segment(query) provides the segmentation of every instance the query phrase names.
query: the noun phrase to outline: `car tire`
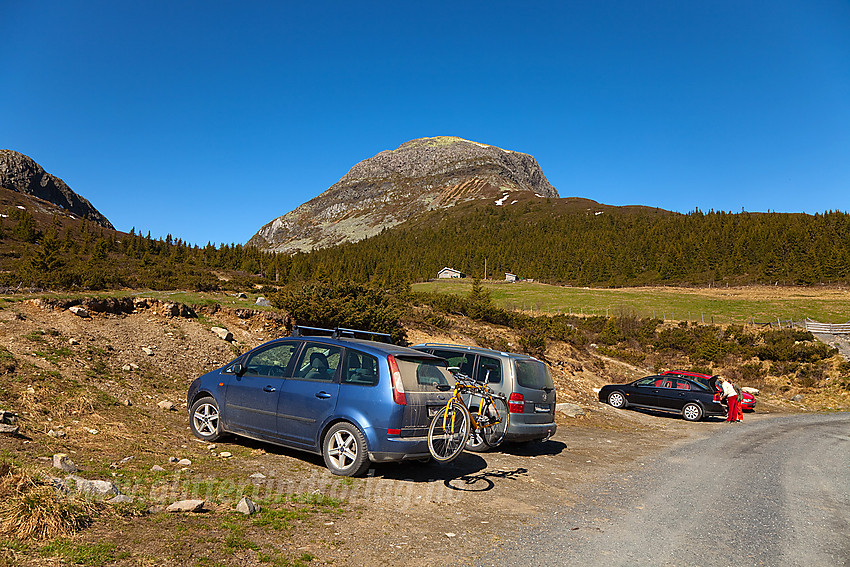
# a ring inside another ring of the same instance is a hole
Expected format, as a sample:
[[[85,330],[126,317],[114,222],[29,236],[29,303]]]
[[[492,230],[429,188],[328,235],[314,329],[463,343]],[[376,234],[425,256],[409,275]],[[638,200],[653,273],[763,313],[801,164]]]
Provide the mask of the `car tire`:
[[[623,409],[627,407],[627,403],[625,395],[620,391],[614,391],[609,394],[608,399],[608,404],[617,409]]]
[[[693,422],[699,421],[703,416],[703,410],[698,404],[694,403],[689,403],[684,406],[682,411],[682,415],[685,420]]]
[[[223,433],[220,416],[219,408],[215,399],[211,397],[202,397],[194,402],[190,410],[190,428],[193,434],[200,439],[210,442],[215,441],[222,437]]]
[[[488,417],[494,421],[498,418],[500,423],[490,426],[480,428],[471,432],[466,445],[466,449],[475,452],[485,452],[500,445],[506,437],[507,430],[510,416],[508,408],[504,400],[499,398],[494,398],[492,404],[488,404],[486,411]],[[474,407],[470,412],[477,411]]]
[[[341,422],[332,426],[326,434],[323,442],[322,453],[326,466],[333,474],[341,476],[359,476],[366,472],[370,464],[367,445],[365,437],[357,427],[348,422]]]

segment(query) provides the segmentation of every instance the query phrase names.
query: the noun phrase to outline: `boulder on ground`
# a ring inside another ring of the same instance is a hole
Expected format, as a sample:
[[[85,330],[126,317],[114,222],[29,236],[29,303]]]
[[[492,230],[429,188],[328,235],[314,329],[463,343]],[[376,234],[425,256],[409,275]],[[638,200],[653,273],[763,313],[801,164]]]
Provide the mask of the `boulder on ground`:
[[[175,502],[168,506],[165,511],[172,513],[194,513],[202,511],[205,504],[205,500],[198,500],[190,499],[188,500],[183,500]]]
[[[110,504],[128,504],[134,502],[134,497],[122,494],[119,494],[112,498],[107,501]]]
[[[163,400],[163,401],[158,402],[157,406],[161,409],[166,411],[170,411],[174,410],[174,406],[173,402],[167,400]]]
[[[228,342],[233,340],[233,336],[231,332],[224,328],[220,327],[211,327],[211,331],[218,336],[223,340],[228,341]]]
[[[0,433],[4,434],[15,435],[19,433],[19,427],[15,424],[17,416],[14,412],[4,410],[0,410]]]
[[[91,480],[80,477],[76,475],[69,475],[65,480],[73,480],[76,490],[82,494],[92,496],[104,497],[109,496],[115,496],[119,494],[118,490],[112,482],[100,480]]]
[[[68,311],[79,317],[84,318],[88,318],[89,314],[85,307],[79,306],[73,306],[68,308]]]
[[[58,453],[53,455],[53,467],[61,470],[68,473],[73,473],[78,471],[79,469],[66,453]]]
[[[556,411],[560,412],[564,414],[568,417],[572,417],[572,418],[585,415],[584,409],[580,405],[564,402],[566,403],[556,403]]]
[[[0,423],[0,434],[17,435],[19,432],[19,426],[7,424]]]
[[[243,514],[248,515],[254,514],[260,510],[260,507],[247,497],[242,497],[238,503],[236,507],[236,511]]]

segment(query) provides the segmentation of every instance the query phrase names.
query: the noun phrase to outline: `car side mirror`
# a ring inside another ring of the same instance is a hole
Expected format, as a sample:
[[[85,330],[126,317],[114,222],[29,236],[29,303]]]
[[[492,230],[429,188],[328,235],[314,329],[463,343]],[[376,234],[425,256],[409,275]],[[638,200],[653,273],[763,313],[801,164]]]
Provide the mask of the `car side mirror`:
[[[245,372],[245,368],[243,367],[241,363],[236,363],[231,366],[231,368],[232,372],[237,376],[241,377]]]

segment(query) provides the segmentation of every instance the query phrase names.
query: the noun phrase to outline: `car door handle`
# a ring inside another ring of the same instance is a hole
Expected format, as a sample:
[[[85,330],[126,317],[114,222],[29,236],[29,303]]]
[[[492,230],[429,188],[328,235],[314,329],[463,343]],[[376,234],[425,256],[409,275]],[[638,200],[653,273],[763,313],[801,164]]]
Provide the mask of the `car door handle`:
[[[263,390],[267,392],[275,392],[276,390],[277,389],[270,385],[266,385]]]
[[[331,397],[331,394],[323,391],[320,391],[315,394],[316,397],[322,399],[326,399]]]

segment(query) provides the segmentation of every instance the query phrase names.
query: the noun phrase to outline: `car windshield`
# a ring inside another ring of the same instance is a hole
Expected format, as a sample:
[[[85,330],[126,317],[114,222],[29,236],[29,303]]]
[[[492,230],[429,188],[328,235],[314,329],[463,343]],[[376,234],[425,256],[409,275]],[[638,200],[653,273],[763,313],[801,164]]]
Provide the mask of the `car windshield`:
[[[554,389],[554,384],[547,366],[542,362],[535,360],[516,360],[515,364],[517,383],[522,387],[532,389]]]

